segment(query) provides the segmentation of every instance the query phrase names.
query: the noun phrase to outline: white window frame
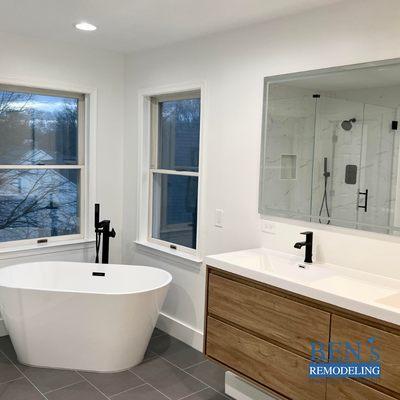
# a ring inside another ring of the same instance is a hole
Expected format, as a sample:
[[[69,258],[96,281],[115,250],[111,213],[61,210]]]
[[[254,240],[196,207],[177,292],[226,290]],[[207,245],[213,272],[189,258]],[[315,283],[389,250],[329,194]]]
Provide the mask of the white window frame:
[[[74,165],[14,165],[0,164],[0,170],[9,169],[71,169],[80,170],[80,190],[79,194],[80,208],[80,233],[71,235],[64,235],[0,242],[0,253],[11,251],[41,249],[48,247],[50,252],[54,246],[87,242],[92,242],[94,238],[89,229],[89,224],[95,222],[88,210],[94,209],[95,175],[95,142],[97,106],[97,90],[93,88],[82,88],[69,85],[54,85],[48,82],[34,83],[0,78],[0,90],[12,90],[16,91],[69,97],[78,99],[78,163]]]
[[[140,245],[184,258],[196,262],[201,262],[202,250],[202,199],[203,191],[202,186],[203,164],[203,144],[205,104],[205,88],[203,83],[188,84],[150,89],[139,91],[139,170],[138,207],[137,211],[138,219],[137,238],[135,242]],[[158,129],[152,129],[158,126],[158,112],[154,112],[160,101],[196,98],[200,98],[200,122],[199,165],[198,172],[187,171],[165,170],[156,168],[152,164],[156,147],[151,144]],[[191,248],[158,239],[152,237],[153,176],[155,173],[186,176],[196,176],[198,180],[197,219],[196,249]],[[157,99],[157,104],[154,104],[154,99]]]

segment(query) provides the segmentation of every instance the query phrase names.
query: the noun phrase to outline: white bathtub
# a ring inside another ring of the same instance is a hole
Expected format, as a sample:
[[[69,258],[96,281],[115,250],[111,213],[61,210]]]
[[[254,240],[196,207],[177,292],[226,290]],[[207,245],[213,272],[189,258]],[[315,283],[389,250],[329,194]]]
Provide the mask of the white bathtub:
[[[62,262],[40,262],[23,264],[0,268],[0,310],[18,356],[18,360],[24,364],[42,367],[77,369],[87,371],[112,372],[125,370],[141,362],[168,290],[172,278],[168,272],[155,268],[139,266]],[[93,276],[92,272],[103,272],[106,276]]]

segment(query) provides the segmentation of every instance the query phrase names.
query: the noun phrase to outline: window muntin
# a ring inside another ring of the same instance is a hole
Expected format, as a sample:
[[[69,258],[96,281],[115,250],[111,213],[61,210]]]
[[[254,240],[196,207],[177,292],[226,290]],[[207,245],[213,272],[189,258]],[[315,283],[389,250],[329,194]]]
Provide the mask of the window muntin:
[[[189,252],[197,250],[197,233],[199,165],[200,127],[200,92],[191,92],[151,98],[152,152],[150,175],[150,203],[149,240],[174,248]]]
[[[0,243],[4,244],[51,237],[67,238],[82,237],[82,231],[84,168],[84,99],[83,95],[51,91],[47,90],[0,86]]]

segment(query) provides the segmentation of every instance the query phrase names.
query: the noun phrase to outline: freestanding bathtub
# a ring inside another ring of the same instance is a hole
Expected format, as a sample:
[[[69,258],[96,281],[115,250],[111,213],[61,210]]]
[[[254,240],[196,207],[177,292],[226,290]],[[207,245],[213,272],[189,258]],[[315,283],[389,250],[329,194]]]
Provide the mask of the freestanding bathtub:
[[[64,262],[35,262],[0,268],[0,310],[16,351],[19,362],[29,365],[43,367],[75,369],[86,371],[113,372],[125,370],[141,362],[168,290],[172,278],[170,274],[164,270],[142,266],[137,266]]]

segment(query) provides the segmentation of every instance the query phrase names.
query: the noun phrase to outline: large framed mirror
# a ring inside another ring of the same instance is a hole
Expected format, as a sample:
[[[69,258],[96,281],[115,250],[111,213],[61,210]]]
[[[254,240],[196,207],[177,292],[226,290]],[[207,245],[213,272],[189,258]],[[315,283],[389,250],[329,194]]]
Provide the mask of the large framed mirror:
[[[400,234],[400,202],[399,161],[400,127],[399,121],[400,101],[400,60],[390,60],[265,78],[259,209],[262,214],[389,234]]]

